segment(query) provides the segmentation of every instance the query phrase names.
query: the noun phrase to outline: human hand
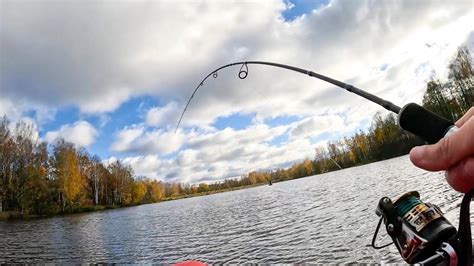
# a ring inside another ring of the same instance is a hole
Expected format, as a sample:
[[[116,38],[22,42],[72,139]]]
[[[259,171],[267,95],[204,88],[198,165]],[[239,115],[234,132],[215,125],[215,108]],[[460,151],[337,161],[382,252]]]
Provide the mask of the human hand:
[[[410,151],[410,159],[414,165],[423,169],[430,171],[438,171],[445,170],[447,182],[457,191],[465,193],[474,188],[474,107],[471,107],[467,113],[454,124],[460,129],[435,144],[415,147]]]

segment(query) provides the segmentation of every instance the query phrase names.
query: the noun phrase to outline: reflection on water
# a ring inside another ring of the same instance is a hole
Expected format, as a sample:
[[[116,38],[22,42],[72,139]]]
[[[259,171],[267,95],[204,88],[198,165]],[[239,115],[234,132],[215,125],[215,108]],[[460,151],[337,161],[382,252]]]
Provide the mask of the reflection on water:
[[[192,259],[213,263],[298,263],[401,262],[394,246],[377,252],[366,245],[370,243],[377,221],[374,209],[381,196],[394,196],[410,190],[419,190],[424,201],[437,204],[447,213],[446,217],[457,227],[461,195],[451,190],[445,183],[442,173],[428,173],[413,167],[406,156],[387,161],[282,183],[225,193],[116,210],[27,221],[0,222],[0,262],[114,262],[118,263],[143,262],[169,263]],[[378,241],[387,242],[389,238],[385,237]]]

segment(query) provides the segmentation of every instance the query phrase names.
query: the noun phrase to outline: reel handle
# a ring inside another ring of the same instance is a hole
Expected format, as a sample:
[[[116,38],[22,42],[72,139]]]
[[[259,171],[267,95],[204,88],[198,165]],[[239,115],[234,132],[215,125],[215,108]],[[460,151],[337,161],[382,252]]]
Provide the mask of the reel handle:
[[[457,128],[454,124],[454,122],[442,117],[437,114],[432,112],[417,104],[413,103],[409,103],[402,108],[398,114],[399,126],[403,129],[418,136],[430,144],[434,144],[444,137],[457,130]]]
[[[464,195],[461,204],[460,212],[459,227],[458,232],[456,236],[456,242],[453,244],[457,244],[457,250],[459,258],[459,262],[458,265],[472,265],[472,256],[474,255],[472,249],[471,225],[470,220],[470,203],[474,196],[474,188]]]

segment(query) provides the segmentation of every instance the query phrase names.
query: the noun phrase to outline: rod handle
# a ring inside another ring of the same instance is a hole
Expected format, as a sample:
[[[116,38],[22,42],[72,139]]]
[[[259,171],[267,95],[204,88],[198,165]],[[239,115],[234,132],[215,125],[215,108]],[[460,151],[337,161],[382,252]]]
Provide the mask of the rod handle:
[[[401,109],[398,115],[399,126],[403,129],[416,135],[430,144],[434,144],[444,137],[457,130],[457,128],[454,124],[454,122],[442,117],[437,114],[432,112],[417,104],[413,103],[409,103]]]

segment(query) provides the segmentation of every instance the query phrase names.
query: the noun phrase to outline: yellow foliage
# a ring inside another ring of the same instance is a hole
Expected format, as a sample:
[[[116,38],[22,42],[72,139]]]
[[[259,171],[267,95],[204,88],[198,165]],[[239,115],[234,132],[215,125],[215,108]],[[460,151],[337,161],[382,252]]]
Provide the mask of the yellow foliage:
[[[132,189],[132,202],[136,204],[142,202],[146,194],[147,190],[146,184],[142,181],[137,181],[133,184]]]
[[[80,173],[78,159],[74,150],[65,150],[61,152],[61,156],[59,159],[59,165],[56,167],[58,175],[57,175],[60,186],[60,190],[63,194],[66,205],[73,205],[80,202],[81,198],[84,194],[86,183],[86,181]]]
[[[163,199],[165,194],[165,189],[162,183],[160,182],[153,181],[151,184],[151,195],[152,201],[157,202]]]

